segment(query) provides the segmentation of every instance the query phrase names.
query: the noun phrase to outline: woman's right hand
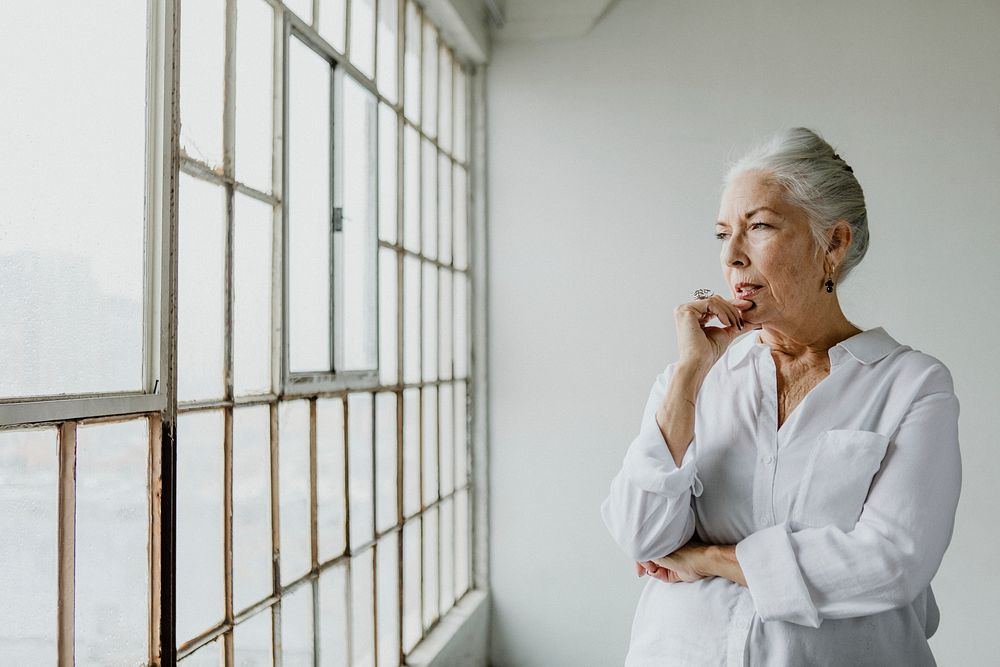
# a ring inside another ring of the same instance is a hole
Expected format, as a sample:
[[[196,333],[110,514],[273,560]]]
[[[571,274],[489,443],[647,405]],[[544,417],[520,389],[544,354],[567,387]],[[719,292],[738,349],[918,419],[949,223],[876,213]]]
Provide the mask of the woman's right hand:
[[[707,372],[722,355],[734,339],[746,330],[741,313],[752,307],[754,302],[742,299],[726,299],[719,295],[713,295],[705,299],[698,299],[678,305],[674,310],[679,356],[678,363],[702,369]],[[707,326],[710,321],[717,317],[723,326]],[[759,329],[761,325],[752,325],[752,329]]]

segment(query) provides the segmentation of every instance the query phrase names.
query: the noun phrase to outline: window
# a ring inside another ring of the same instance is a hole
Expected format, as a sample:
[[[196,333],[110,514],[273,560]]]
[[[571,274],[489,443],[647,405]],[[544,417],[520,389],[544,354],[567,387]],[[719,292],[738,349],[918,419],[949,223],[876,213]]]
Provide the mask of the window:
[[[0,371],[0,512],[7,600],[0,656],[16,664],[86,661],[280,664],[398,665],[472,587],[470,424],[471,362],[466,69],[418,4],[404,0],[152,0],[130,8],[65,8],[54,15],[22,2],[0,31],[18,101],[0,111],[0,135],[18,158],[5,164],[4,262],[0,262],[0,339],[13,353]]]

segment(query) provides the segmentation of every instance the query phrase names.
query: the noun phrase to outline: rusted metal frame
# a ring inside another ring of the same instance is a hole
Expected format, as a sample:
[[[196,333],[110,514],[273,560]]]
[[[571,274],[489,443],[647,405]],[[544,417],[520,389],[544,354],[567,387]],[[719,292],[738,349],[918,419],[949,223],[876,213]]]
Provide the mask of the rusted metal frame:
[[[162,143],[161,166],[165,175],[160,209],[165,233],[161,256],[164,278],[161,331],[165,343],[161,349],[161,374],[165,389],[166,405],[162,413],[159,462],[160,468],[159,493],[160,525],[159,582],[159,640],[156,645],[160,665],[173,665],[177,661],[176,638],[176,481],[177,361],[178,186],[180,163],[179,61],[180,47],[180,1],[165,0],[163,28],[164,84],[161,88],[164,95],[164,123]]]
[[[372,405],[370,426],[371,438],[371,467],[372,515],[371,524],[373,539],[373,545],[371,555],[371,586],[373,605],[372,620],[373,626],[373,648],[374,664],[378,665],[378,599],[377,590],[378,516],[379,506],[377,488],[378,483],[377,466],[377,393],[372,393]]]
[[[433,264],[439,268],[445,268],[450,270],[454,273],[459,273],[466,274],[470,272],[468,268],[464,269],[455,268],[452,264],[446,264],[437,259],[432,259],[428,258],[419,251],[415,251],[405,248],[401,244],[393,243],[383,240],[379,240],[378,243],[380,247],[392,249],[404,255],[412,256],[424,262]]]
[[[474,167],[470,175],[466,198],[469,221],[467,239],[469,265],[474,268],[467,298],[469,316],[467,320],[468,360],[472,378],[467,400],[468,458],[470,465],[472,496],[469,505],[472,534],[470,553],[470,588],[486,590],[489,586],[488,536],[489,514],[488,481],[488,428],[486,368],[487,338],[487,283],[486,194],[485,161],[486,155],[485,70],[478,66],[468,80],[466,97],[469,116],[474,121],[467,123],[467,149]]]
[[[136,415],[163,410],[166,405],[166,399],[162,393],[156,394],[124,394],[65,399],[29,400],[20,400],[0,403],[0,431],[47,423],[112,415]]]
[[[278,455],[279,413],[277,403],[271,403],[270,408],[270,446],[271,498],[272,558],[272,593],[280,604],[281,595],[280,572],[280,521],[279,498],[279,459]],[[272,616],[272,663],[277,667],[282,666],[281,649],[281,605],[275,604]]]
[[[193,157],[182,154],[180,158],[181,162],[181,171],[190,176],[221,186],[230,186],[235,190],[240,193],[272,206],[281,203],[276,195],[269,194],[256,189],[220,172],[216,169]]]
[[[358,70],[345,56],[336,49],[311,26],[306,23],[299,17],[287,10],[284,14],[287,21],[292,25],[296,35],[315,50],[328,59],[333,61],[336,67],[341,68],[379,100],[395,108],[401,108],[401,103],[392,103],[379,92],[374,79]],[[349,25],[346,29],[349,32]]]
[[[76,468],[76,446],[77,426],[75,422],[65,422],[59,425],[58,436],[59,483],[58,494],[58,575],[57,648],[58,662],[59,666],[71,666],[75,664],[75,630],[74,626],[75,596]]]
[[[151,665],[160,665],[159,652],[160,630],[160,604],[162,567],[161,563],[162,541],[161,492],[162,466],[161,459],[162,417],[160,413],[154,413],[148,416],[148,453],[149,461],[147,483],[149,510],[148,529],[149,551],[150,557],[148,565],[150,608],[148,634],[148,646]]]
[[[396,413],[397,462],[396,471],[397,498],[396,529],[398,533],[396,544],[396,554],[397,596],[396,600],[398,661],[400,665],[404,664],[403,639],[403,488],[404,448],[403,425],[404,421],[402,384],[403,380],[403,275],[404,269],[403,254],[397,250],[402,247],[404,203],[403,194],[404,166],[403,162],[404,124],[405,120],[402,110],[405,82],[405,0],[397,0],[396,45],[396,97],[400,106],[393,109],[396,116],[396,239],[398,247],[393,256],[396,263],[396,357],[397,365],[396,384],[400,387],[396,391],[397,408]]]
[[[330,237],[329,258],[330,316],[331,320],[329,334],[331,369],[334,379],[338,377],[338,372],[343,366],[343,345],[345,324],[340,307],[344,302],[344,285],[342,233],[338,232],[333,224],[335,209],[343,207],[343,153],[342,149],[343,117],[343,104],[339,102],[343,89],[343,77],[342,70],[331,63],[330,72],[330,85],[329,116],[331,120],[329,152],[329,207],[327,218],[329,222]]]
[[[309,575],[317,574],[312,583],[312,594],[313,612],[312,616],[313,634],[313,654],[318,657],[320,648],[319,617],[320,608],[318,598],[318,510],[317,421],[317,402],[314,398],[308,400],[309,414],[309,460],[310,518],[310,561],[311,565]]]
[[[349,402],[346,396],[342,402],[342,421],[343,435],[341,441],[343,445],[343,468],[344,490],[343,501],[345,521],[344,526],[345,553],[340,557],[346,561],[345,573],[346,579],[345,584],[347,592],[347,607],[345,611],[345,615],[347,630],[347,654],[350,660],[352,655],[353,635],[353,593],[351,556],[353,552],[350,537],[351,514],[350,493],[349,456]]]
[[[224,317],[223,370],[224,396],[231,404],[224,408],[223,473],[224,617],[224,622],[232,627],[234,611],[233,605],[233,438],[234,409],[231,402],[234,394],[233,387],[234,275],[235,193],[235,153],[236,75],[235,70],[237,14],[236,0],[225,0],[224,88],[223,115],[223,173],[227,182],[224,186],[226,201],[224,276]],[[223,636],[223,662],[226,667],[234,667],[233,633],[227,630]]]

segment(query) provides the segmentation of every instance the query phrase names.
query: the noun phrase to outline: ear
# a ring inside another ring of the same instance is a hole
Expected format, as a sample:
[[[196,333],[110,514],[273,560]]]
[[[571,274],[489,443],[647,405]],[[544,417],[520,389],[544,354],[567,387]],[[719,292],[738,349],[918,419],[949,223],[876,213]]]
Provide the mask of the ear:
[[[851,243],[853,231],[849,223],[846,220],[842,219],[837,221],[833,227],[827,232],[827,237],[826,262],[829,267],[839,267],[847,253]]]

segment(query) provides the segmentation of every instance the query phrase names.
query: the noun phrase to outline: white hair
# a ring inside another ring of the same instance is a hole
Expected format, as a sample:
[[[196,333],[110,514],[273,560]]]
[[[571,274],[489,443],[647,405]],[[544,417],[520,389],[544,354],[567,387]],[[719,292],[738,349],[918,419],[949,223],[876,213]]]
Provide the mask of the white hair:
[[[798,127],[778,132],[767,141],[752,149],[730,167],[724,179],[726,186],[738,175],[750,171],[762,171],[783,187],[787,202],[806,211],[818,253],[826,249],[826,234],[840,219],[848,222],[852,229],[852,238],[848,250],[837,271],[837,281],[842,281],[866,254],[870,242],[866,209],[863,191],[851,168],[823,138],[809,128]]]

